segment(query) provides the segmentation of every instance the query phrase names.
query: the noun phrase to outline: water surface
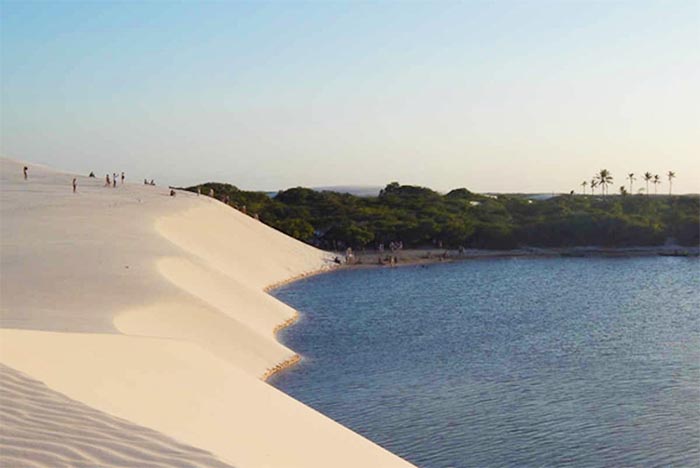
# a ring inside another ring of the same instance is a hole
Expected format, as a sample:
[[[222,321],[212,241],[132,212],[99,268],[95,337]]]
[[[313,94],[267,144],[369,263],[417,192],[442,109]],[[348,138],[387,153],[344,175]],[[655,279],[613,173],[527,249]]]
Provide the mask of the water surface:
[[[480,260],[424,267],[342,271],[303,280],[277,290],[274,295],[302,312],[300,323],[282,332],[281,341],[304,356],[301,364],[273,378],[273,385],[421,467],[574,465],[578,466],[697,465],[700,452],[700,264],[696,259],[655,257],[630,259],[588,258]]]

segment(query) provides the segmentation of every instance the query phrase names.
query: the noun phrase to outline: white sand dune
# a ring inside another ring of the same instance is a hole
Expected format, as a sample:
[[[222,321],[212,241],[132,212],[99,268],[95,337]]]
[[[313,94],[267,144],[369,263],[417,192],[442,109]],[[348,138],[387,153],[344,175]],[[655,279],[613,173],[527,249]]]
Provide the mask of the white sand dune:
[[[265,287],[329,267],[326,254],[294,240],[210,198],[182,192],[171,198],[167,189],[134,184],[104,187],[102,179],[79,178],[78,194],[71,193],[72,175],[30,165],[29,180],[23,180],[20,162],[2,159],[0,165],[0,361],[10,368],[3,370],[3,436],[0,446],[0,466],[13,466],[20,458],[25,466],[50,464],[49,451],[68,466],[79,466],[83,457],[105,466],[216,466],[215,461],[245,467],[360,467],[410,466],[403,460],[264,383],[260,378],[296,355],[274,339],[274,328],[293,319],[297,312],[263,292]],[[88,419],[119,427],[122,438],[115,442],[87,423]],[[22,443],[18,434],[30,434],[30,443]],[[85,435],[73,437],[58,437],[59,433]],[[43,422],[55,432],[41,430]],[[25,422],[18,414],[31,415]]]
[[[0,438],[2,442],[1,457],[3,466],[32,466],[61,467],[129,466],[150,467],[190,466],[220,468],[231,467],[205,451],[182,444],[153,430],[139,426],[96,410],[53,391],[41,383],[5,366],[0,364]]]

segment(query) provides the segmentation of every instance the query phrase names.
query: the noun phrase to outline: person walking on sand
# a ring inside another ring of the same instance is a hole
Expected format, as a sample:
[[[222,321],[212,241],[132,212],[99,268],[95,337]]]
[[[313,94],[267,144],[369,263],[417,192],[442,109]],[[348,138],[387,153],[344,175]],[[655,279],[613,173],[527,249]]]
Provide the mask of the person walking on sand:
[[[105,181],[106,179],[105,187],[109,187],[111,184],[111,182],[109,174],[106,174],[106,178]]]
[[[124,184],[125,178],[125,173],[123,172],[121,172],[121,184]]]
[[[199,186],[197,186],[197,196],[200,196],[201,194],[201,187]]]
[[[113,173],[113,188],[116,188],[117,182],[117,173]]]
[[[27,180],[28,178],[28,167],[26,166],[23,167],[23,171],[24,179]]]
[[[72,183],[73,194],[74,193],[76,193],[77,187],[77,178],[73,178]]]

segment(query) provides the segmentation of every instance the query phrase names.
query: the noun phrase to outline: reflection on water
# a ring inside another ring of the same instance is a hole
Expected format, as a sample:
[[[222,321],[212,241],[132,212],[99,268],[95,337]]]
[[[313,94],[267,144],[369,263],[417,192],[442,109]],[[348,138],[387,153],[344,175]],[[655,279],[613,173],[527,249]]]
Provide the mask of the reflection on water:
[[[275,296],[303,312],[301,322],[282,333],[281,341],[304,356],[302,364],[273,378],[273,385],[418,465],[425,467],[569,465],[697,465],[700,454],[700,270],[697,259],[659,258],[626,259],[517,259],[483,260],[435,266],[343,271],[304,280],[277,290]]]

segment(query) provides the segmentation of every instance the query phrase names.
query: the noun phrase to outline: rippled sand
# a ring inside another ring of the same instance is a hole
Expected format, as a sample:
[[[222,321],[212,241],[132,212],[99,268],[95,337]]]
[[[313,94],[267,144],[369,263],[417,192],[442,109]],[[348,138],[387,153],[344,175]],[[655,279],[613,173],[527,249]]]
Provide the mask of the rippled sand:
[[[3,466],[69,467],[122,466],[157,467],[189,466],[219,468],[232,466],[220,461],[208,452],[194,447],[182,444],[167,436],[94,409],[50,389],[46,385],[0,363],[0,458]]]

